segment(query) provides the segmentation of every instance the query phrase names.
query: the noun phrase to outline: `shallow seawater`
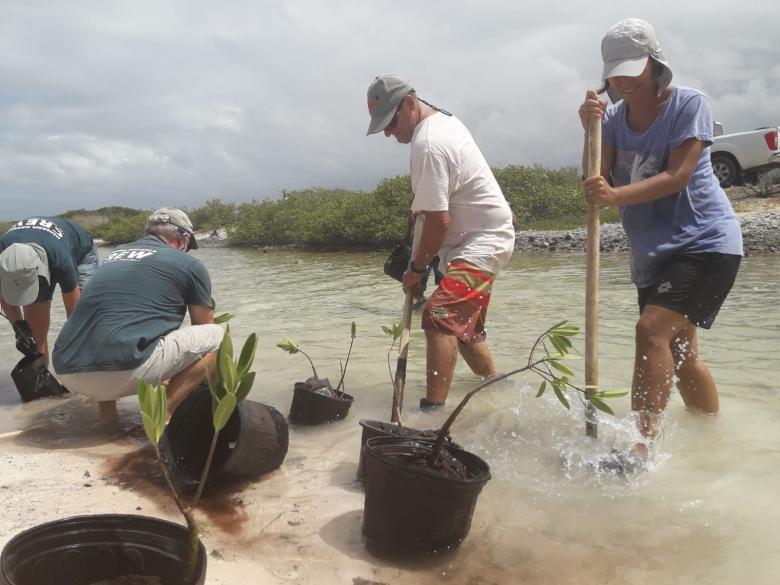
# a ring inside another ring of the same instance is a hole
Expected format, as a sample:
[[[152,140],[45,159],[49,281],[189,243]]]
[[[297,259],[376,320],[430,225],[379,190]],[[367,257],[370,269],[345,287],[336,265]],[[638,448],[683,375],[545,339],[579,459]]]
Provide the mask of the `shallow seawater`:
[[[618,416],[600,418],[598,440],[585,439],[583,409],[576,398],[566,411],[550,393],[535,399],[538,381],[528,374],[500,382],[474,397],[452,429],[453,439],[490,463],[492,477],[479,499],[469,538],[455,551],[441,558],[400,565],[377,563],[382,572],[375,582],[459,583],[475,585],[498,583],[648,583],[769,584],[780,569],[780,541],[775,536],[780,517],[775,499],[780,480],[780,383],[776,354],[780,341],[780,291],[776,286],[780,255],[756,255],[745,258],[736,285],[712,330],[700,332],[700,351],[719,385],[722,412],[717,416],[699,416],[686,412],[678,395],[672,397],[662,441],[656,448],[649,472],[625,476],[598,471],[598,462],[612,450],[637,439],[627,397],[610,401]],[[295,474],[333,464],[332,474],[349,493],[358,451],[361,418],[388,420],[391,400],[387,353],[390,340],[380,328],[400,319],[402,299],[399,285],[381,273],[384,254],[205,249],[196,252],[210,270],[219,309],[237,314],[230,327],[236,344],[254,330],[261,338],[254,366],[258,374],[250,397],[288,411],[294,382],[312,375],[305,357],[288,355],[274,346],[284,337],[292,337],[312,357],[320,375],[336,383],[349,343],[350,322],[356,321],[358,333],[344,388],[356,398],[348,420],[323,427],[292,429],[287,467]],[[517,255],[497,281],[489,313],[489,339],[499,370],[507,371],[524,364],[536,336],[554,322],[567,318],[576,326],[584,323],[584,255]],[[100,435],[85,400],[71,398],[20,405],[9,372],[18,358],[9,327],[0,330],[0,434],[28,428],[28,446],[35,429],[63,449],[88,445]],[[600,383],[605,388],[627,389],[631,379],[636,302],[624,254],[602,255],[599,364]],[[418,328],[412,334],[406,389],[406,424],[423,429],[438,427],[459,398],[480,382],[462,363],[458,365],[449,404],[441,413],[420,413],[415,404],[424,391],[424,338]],[[339,540],[336,531],[359,531],[359,511],[336,518],[326,526],[314,526],[328,545]],[[142,444],[133,398],[125,399],[118,433],[130,433]],[[50,344],[63,319],[61,305],[56,302]],[[303,568],[286,568],[282,558],[276,560],[281,575],[301,575]],[[285,482],[270,480],[268,486],[282,502]],[[582,362],[571,362],[581,380]],[[584,334],[576,345],[583,352]],[[273,517],[256,520],[263,526]]]

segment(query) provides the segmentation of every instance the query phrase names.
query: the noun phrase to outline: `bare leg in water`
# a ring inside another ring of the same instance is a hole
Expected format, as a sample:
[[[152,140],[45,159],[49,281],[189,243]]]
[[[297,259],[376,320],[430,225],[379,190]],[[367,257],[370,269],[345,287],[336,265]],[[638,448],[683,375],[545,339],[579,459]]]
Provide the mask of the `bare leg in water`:
[[[660,433],[660,416],[668,404],[674,375],[678,376],[678,385],[686,405],[693,410],[712,413],[717,412],[717,392],[714,381],[698,355],[696,328],[685,316],[673,310],[649,304],[644,309],[636,327],[636,350],[634,374],[632,388],[632,410],[638,413],[639,429],[642,435],[652,440]],[[634,448],[634,454],[645,460],[648,455],[647,445],[639,444]]]

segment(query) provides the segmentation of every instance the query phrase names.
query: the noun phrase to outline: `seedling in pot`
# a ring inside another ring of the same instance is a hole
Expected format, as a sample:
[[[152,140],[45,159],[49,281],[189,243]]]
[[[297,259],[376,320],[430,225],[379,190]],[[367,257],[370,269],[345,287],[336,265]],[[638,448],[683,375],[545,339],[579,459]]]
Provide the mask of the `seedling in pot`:
[[[327,379],[320,379],[311,357],[306,352],[302,350],[297,342],[289,338],[285,338],[277,344],[277,347],[292,355],[300,353],[307,359],[312,369],[313,377],[306,381],[310,384],[315,392],[321,393],[333,398],[337,397],[337,392],[343,392],[345,387],[345,377],[349,361],[356,336],[356,323],[352,321],[350,331],[350,343],[348,353],[344,363],[340,362],[340,378],[338,384],[334,391]]]
[[[229,332],[226,332],[219,347],[216,364],[215,380],[207,373],[207,378],[212,400],[212,420],[214,435],[195,495],[189,504],[184,503],[174,486],[160,452],[159,443],[165,429],[167,414],[167,399],[164,385],[160,384],[153,385],[141,380],[138,386],[138,394],[145,433],[152,444],[159,464],[168,487],[172,494],[178,508],[184,517],[188,528],[188,557],[186,564],[184,583],[188,583],[196,566],[198,546],[198,527],[193,516],[193,510],[197,507],[204,488],[220,433],[230,419],[238,403],[246,397],[251,389],[255,378],[255,372],[249,371],[253,361],[257,344],[257,336],[253,333],[246,340],[238,358],[234,359],[232,342]]]
[[[615,414],[604,399],[625,396],[629,391],[601,390],[593,386],[578,386],[570,381],[574,374],[562,361],[579,357],[572,353],[573,349],[571,338],[578,333],[579,327],[567,325],[567,321],[562,321],[550,327],[537,338],[530,352],[526,365],[486,381],[473,390],[466,394],[438,431],[432,452],[427,463],[431,468],[444,470],[449,469],[457,473],[453,466],[457,467],[457,462],[445,454],[443,446],[451,426],[470,399],[481,390],[499,381],[522,372],[531,371],[543,378],[535,397],[540,397],[550,388],[564,408],[570,409],[571,405],[567,396],[569,392],[574,391],[579,399],[585,404],[588,400],[595,408],[611,415]],[[544,356],[537,359],[536,355],[540,347],[544,352]]]

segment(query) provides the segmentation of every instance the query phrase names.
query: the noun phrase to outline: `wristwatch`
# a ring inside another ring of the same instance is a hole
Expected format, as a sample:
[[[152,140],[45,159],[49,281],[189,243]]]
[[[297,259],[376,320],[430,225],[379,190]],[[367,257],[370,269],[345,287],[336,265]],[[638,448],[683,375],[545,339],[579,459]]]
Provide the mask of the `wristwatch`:
[[[410,263],[409,268],[412,272],[420,274],[424,273],[428,269],[428,265],[422,268],[417,268],[414,263],[413,259]]]

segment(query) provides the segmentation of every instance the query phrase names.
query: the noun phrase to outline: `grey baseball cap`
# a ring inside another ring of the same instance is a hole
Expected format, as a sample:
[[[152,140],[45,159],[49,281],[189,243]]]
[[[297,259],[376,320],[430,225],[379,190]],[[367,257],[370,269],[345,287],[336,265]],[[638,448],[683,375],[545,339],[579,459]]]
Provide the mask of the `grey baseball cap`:
[[[24,306],[32,304],[37,298],[39,293],[39,276],[50,281],[50,274],[46,252],[42,247],[36,244],[13,243],[0,254],[0,292],[7,303],[16,306]]]
[[[376,77],[369,87],[367,94],[368,109],[371,118],[367,133],[369,135],[379,132],[385,129],[392,119],[399,104],[404,97],[414,90],[409,81],[399,74],[384,74]]]
[[[148,223],[167,223],[182,229],[190,234],[189,242],[187,250],[198,249],[198,243],[195,237],[193,226],[189,218],[185,212],[179,209],[165,207],[157,210],[150,215],[148,219]]]
[[[658,80],[659,92],[671,83],[673,74],[657,39],[653,27],[646,21],[636,18],[627,18],[617,23],[610,28],[602,39],[601,48],[603,64],[602,80],[606,80],[610,77],[623,76],[636,77],[642,73],[647,63],[649,56],[664,66],[664,71]],[[621,99],[609,89],[608,92],[613,102]]]

